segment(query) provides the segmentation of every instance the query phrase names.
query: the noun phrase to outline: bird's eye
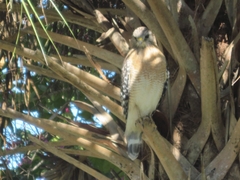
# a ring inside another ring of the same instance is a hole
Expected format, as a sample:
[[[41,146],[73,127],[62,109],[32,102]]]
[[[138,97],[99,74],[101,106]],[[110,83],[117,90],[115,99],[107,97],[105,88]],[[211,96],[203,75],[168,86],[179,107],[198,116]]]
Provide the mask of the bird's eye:
[[[149,34],[148,33],[145,37],[145,39],[148,39],[149,38]]]

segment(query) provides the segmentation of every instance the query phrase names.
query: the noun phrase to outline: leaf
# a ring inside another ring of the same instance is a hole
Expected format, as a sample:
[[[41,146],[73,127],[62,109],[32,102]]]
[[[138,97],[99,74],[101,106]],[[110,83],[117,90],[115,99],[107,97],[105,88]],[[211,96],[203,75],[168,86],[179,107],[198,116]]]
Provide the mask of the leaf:
[[[93,158],[89,157],[89,161],[90,161],[93,167],[101,172],[105,175],[109,177],[110,177],[110,172],[113,171],[117,172],[120,177],[123,177],[124,173],[123,172],[119,173],[121,170],[115,166],[108,162],[108,161],[97,158]]]

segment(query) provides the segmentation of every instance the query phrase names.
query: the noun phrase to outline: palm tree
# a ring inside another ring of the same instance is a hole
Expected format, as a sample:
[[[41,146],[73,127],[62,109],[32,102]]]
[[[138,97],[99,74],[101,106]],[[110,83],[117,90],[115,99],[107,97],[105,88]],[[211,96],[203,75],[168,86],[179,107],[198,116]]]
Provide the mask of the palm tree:
[[[122,0],[62,1],[30,1],[18,3],[9,2],[0,4],[1,38],[0,42],[1,68],[1,104],[0,115],[2,150],[3,177],[10,179],[45,177],[51,179],[171,179],[239,179],[239,160],[238,156],[240,147],[239,94],[239,26],[240,0],[192,1]],[[143,132],[144,145],[137,160],[132,161],[127,157],[124,136],[125,121],[120,104],[120,78],[122,63],[129,50],[129,40],[134,29],[142,25],[146,26],[155,34],[160,49],[164,52],[168,64],[169,78],[166,90],[152,119],[148,118],[136,124]],[[44,130],[33,135],[29,129],[16,129],[12,119],[19,119]],[[9,157],[22,153],[22,158],[16,170],[9,169]],[[77,116],[82,121],[75,121]],[[74,115],[73,108],[78,114]],[[37,116],[32,114],[37,111]]]

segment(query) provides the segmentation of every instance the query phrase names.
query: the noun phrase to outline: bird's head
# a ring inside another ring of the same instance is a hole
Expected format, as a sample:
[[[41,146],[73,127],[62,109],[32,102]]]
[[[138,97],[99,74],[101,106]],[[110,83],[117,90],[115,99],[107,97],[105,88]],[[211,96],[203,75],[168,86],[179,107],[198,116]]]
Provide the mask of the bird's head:
[[[156,45],[156,41],[155,37],[150,30],[145,27],[139,27],[133,31],[132,40],[131,39],[132,47],[135,48],[144,48],[149,45]]]

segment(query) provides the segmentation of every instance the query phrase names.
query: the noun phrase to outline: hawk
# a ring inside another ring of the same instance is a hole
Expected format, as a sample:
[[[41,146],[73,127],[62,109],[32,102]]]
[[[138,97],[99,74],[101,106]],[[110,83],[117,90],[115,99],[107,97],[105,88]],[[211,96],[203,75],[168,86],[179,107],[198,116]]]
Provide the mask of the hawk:
[[[131,41],[132,45],[130,50],[126,56],[123,64],[122,71],[121,97],[123,110],[126,120],[126,127],[125,134],[127,141],[127,152],[130,159],[135,160],[138,156],[140,151],[140,147],[142,142],[141,137],[142,131],[135,126],[136,121],[141,118],[146,116],[150,116],[157,106],[162,94],[165,82],[167,77],[166,72],[166,60],[164,54],[158,49],[155,37],[150,30],[145,27],[139,27],[134,30]]]

